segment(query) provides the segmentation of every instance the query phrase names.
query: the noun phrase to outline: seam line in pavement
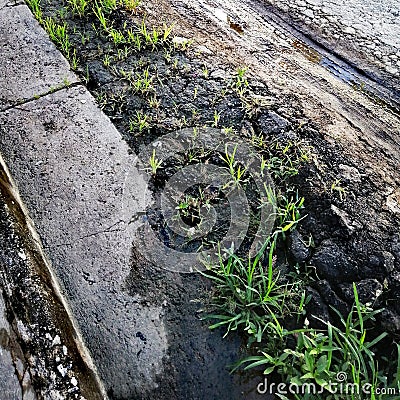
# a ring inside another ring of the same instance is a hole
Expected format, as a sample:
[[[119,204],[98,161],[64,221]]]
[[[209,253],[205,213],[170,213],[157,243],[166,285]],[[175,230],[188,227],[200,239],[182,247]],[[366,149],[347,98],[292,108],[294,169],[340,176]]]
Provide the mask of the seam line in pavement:
[[[68,85],[59,86],[53,89],[51,89],[46,92],[27,99],[16,103],[1,109],[0,108],[0,113],[1,113],[14,109],[19,109],[19,107],[28,104],[32,102],[37,101],[40,99],[56,93],[63,90],[81,86],[81,87],[86,89],[86,87],[82,84],[83,83],[79,81],[77,82],[73,82]]]

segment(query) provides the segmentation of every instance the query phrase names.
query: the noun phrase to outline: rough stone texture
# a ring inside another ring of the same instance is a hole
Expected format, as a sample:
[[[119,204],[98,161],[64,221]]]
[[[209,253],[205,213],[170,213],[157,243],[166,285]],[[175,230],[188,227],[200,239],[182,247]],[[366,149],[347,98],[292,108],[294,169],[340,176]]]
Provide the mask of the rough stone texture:
[[[333,282],[337,282],[350,281],[356,279],[357,275],[357,270],[353,262],[343,251],[338,245],[330,240],[325,240],[317,250],[310,263],[315,266],[318,276],[322,279],[326,279]]]
[[[77,87],[55,93],[5,112],[0,117],[1,124],[8,124],[5,136],[0,138],[0,147],[13,175],[21,189],[21,194],[35,222],[56,271],[63,285],[80,328],[102,376],[116,397],[130,396],[134,392],[145,392],[156,387],[155,377],[162,372],[162,361],[167,347],[166,336],[162,320],[163,311],[162,306],[140,306],[139,300],[127,295],[121,288],[130,270],[130,258],[132,234],[136,224],[127,224],[136,212],[144,208],[146,201],[144,184],[133,166],[134,157],[113,126],[95,105],[93,99],[84,88]],[[147,339],[146,343],[134,335],[140,330]]]
[[[305,262],[309,257],[311,253],[309,247],[307,247],[303,239],[297,230],[291,233],[288,240],[288,247],[289,253],[296,263],[300,263]]]
[[[356,287],[360,302],[364,304],[368,303],[373,304],[382,293],[383,291],[383,285],[375,279],[366,279],[356,283]],[[349,303],[354,302],[354,292],[353,285],[349,283],[338,285],[342,295],[342,297]]]
[[[60,294],[60,290],[47,261],[32,223],[21,201],[17,190],[0,154],[0,286],[6,306],[6,318],[12,329],[7,338],[8,344],[7,349],[11,354],[15,371],[21,384],[24,400],[31,400],[34,393],[41,399],[83,400],[83,398],[94,400],[104,399],[104,390],[93,366],[92,362],[72,321],[68,307]],[[0,136],[6,136],[0,126]]]
[[[34,18],[28,8],[24,5],[1,7],[2,0],[1,0],[0,7],[0,110],[43,94],[55,89],[77,81],[76,77],[70,70],[68,63],[61,55]]]
[[[370,61],[377,63],[388,73],[396,77],[400,76],[400,6],[398,0],[387,0],[383,2],[358,0],[352,0],[345,2],[330,0],[319,1],[313,0],[303,1],[267,0],[279,10],[289,14],[294,20],[301,21],[309,25],[312,30],[320,32],[323,38],[329,41],[334,48],[340,52],[341,41],[344,40]]]
[[[2,400],[13,400],[22,399],[22,391],[18,380],[10,351],[9,352],[11,328],[5,316],[5,305],[2,297],[0,293],[0,388]]]
[[[350,311],[349,305],[339,298],[337,294],[333,291],[328,281],[324,280],[316,282],[316,288],[319,293],[324,300],[326,304],[328,304],[338,310],[342,315],[347,316]]]
[[[378,315],[378,319],[381,324],[383,329],[384,329],[388,332],[396,333],[398,334],[400,330],[400,319],[398,315],[396,313],[389,309],[384,309],[381,315]]]
[[[270,111],[272,112],[264,113],[259,117],[257,122],[260,128],[261,132],[268,134],[274,134],[279,133],[288,127],[289,123],[288,121],[274,112]]]
[[[308,286],[307,291],[307,295],[311,297],[309,302],[306,307],[309,314],[309,320],[312,327],[316,327],[322,329],[324,329],[326,325],[320,320],[325,321],[329,320],[329,308],[324,302],[317,290]]]

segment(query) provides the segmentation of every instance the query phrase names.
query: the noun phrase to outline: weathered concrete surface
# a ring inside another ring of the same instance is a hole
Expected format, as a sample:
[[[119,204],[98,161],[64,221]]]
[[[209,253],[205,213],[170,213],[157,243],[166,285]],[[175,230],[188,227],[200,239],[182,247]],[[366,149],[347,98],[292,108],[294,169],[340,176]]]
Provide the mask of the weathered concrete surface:
[[[400,75],[400,4],[397,0],[374,1],[350,0],[345,2],[334,0],[299,0],[295,1],[279,0],[266,0],[266,3],[272,4],[275,11],[279,13],[287,22],[292,23],[305,33],[309,34],[314,40],[319,41],[331,50],[345,57],[351,62],[363,68],[368,72],[373,73],[378,69],[382,72],[377,74],[381,77],[392,76],[396,81]]]
[[[69,65],[56,48],[25,5],[4,6],[10,2],[0,1],[0,110],[44,94],[52,90],[77,82],[77,78],[70,70]]]
[[[8,126],[4,137],[0,137],[0,146],[14,176],[21,188],[21,194],[34,220],[55,269],[65,289],[65,295],[70,300],[72,309],[101,374],[117,397],[129,396],[134,389],[137,393],[156,388],[155,378],[162,370],[162,361],[167,349],[166,336],[162,321],[163,307],[141,306],[138,301],[122,291],[121,287],[130,270],[130,258],[132,235],[135,225],[129,223],[132,216],[146,206],[145,186],[138,173],[132,166],[134,158],[114,127],[95,105],[93,99],[83,87],[77,87],[69,90],[63,90],[35,101],[4,112],[0,117],[1,124]],[[140,331],[147,337],[147,345],[135,334]]]
[[[13,371],[17,374],[22,390],[22,399],[31,399],[34,392],[39,398],[78,399],[88,398],[99,400],[105,397],[103,388],[90,356],[84,346],[79,332],[74,325],[68,305],[60,294],[59,286],[41,245],[40,239],[21,199],[2,157],[0,156],[0,285],[6,307],[6,318],[12,329],[3,344],[8,343],[7,348],[13,359]],[[0,136],[4,138],[3,127],[0,127]]]
[[[398,167],[398,158],[400,121],[398,115],[380,102],[366,96],[364,92],[332,74],[318,61],[311,60],[305,42],[302,49],[298,47],[299,40],[284,26],[280,26],[262,2],[251,0],[232,2],[228,0],[175,1],[170,2],[162,1],[156,4],[145,4],[150,19],[161,12],[170,20],[176,21],[176,29],[183,37],[196,38],[195,44],[200,44],[207,49],[209,53],[201,52],[204,63],[212,63],[212,59],[216,57],[237,66],[248,65],[250,72],[266,83],[271,91],[277,95],[290,96],[293,92],[299,98],[307,116],[320,125],[321,130],[334,140],[340,140],[356,154],[360,154],[372,168],[376,168],[375,160],[369,155],[371,147],[380,146],[386,150],[385,159],[379,160],[382,164],[389,163],[395,172]],[[396,100],[395,95],[389,88],[375,86],[377,93],[381,91],[390,99]],[[230,25],[229,20],[243,27],[243,34],[238,34]],[[385,180],[390,179],[391,174],[386,174],[381,178]],[[284,105],[279,111],[284,114],[287,110]],[[397,186],[392,182],[391,187],[395,190]],[[385,131],[385,139],[381,133]]]
[[[11,400],[22,399],[22,390],[19,381],[15,372],[15,368],[13,359],[9,350],[10,342],[11,328],[5,316],[5,306],[1,293],[0,296],[0,382],[1,398],[4,400]]]
[[[0,0],[0,11],[2,8],[9,7],[13,7],[17,5],[23,5],[26,3],[22,0]]]
[[[288,78],[289,85],[302,84],[308,92],[313,86],[324,92],[333,90],[324,88],[328,82],[331,87],[329,76],[322,69],[327,69],[337,78],[351,85],[355,84],[363,91],[386,101],[400,103],[400,81],[397,75],[388,72],[375,54],[368,55],[361,47],[366,39],[363,32],[353,36],[344,32],[346,26],[331,24],[330,28],[344,39],[337,39],[331,35],[322,35],[319,31],[319,25],[306,24],[300,15],[296,21],[297,13],[286,12],[287,6],[282,11],[279,6],[266,1],[248,0],[237,2],[226,0],[194,0],[173,1],[169,4],[162,2],[163,12],[178,20],[179,29],[185,37],[197,37],[197,43],[205,45],[208,50],[236,64],[253,66],[261,78],[267,77],[276,87]],[[398,49],[391,47],[390,52],[385,43],[380,42],[380,35],[386,32],[382,29],[378,32],[370,30],[371,39],[384,55],[397,55]],[[213,31],[212,40],[207,27],[210,23],[220,25],[219,29]],[[155,6],[150,3],[146,6],[149,13],[155,13],[160,4]],[[231,21],[244,31],[239,35],[231,26]],[[334,90],[340,97],[343,90],[337,87],[341,84],[334,83]],[[333,11],[336,19],[340,20],[341,12],[338,7]],[[196,28],[190,25],[192,20],[196,20]],[[358,15],[356,11],[352,16],[358,21]],[[398,25],[393,32],[397,37]],[[260,70],[254,63],[263,65]],[[299,60],[299,54],[307,59]],[[187,15],[186,20],[178,15]],[[348,87],[344,93],[348,97]],[[376,18],[384,18],[384,14]],[[391,43],[397,46],[397,41]],[[207,21],[204,25],[201,20]]]

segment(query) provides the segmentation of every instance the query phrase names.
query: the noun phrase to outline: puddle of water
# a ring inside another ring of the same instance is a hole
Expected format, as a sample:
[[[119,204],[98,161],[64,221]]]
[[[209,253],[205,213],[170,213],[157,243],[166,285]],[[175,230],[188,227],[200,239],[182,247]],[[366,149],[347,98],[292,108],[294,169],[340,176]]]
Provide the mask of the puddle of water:
[[[311,62],[319,64],[321,62],[322,56],[315,50],[308,46],[304,43],[298,40],[295,40],[292,44],[293,47],[297,49]]]
[[[325,57],[322,57],[320,63],[318,63],[322,66],[335,76],[344,82],[345,82],[352,85],[356,85],[356,86],[361,84],[361,81],[356,77],[352,71],[350,71],[345,67],[343,67],[331,60]]]
[[[352,86],[354,89],[362,92],[377,104],[390,110],[396,114],[400,113],[399,107],[396,105],[396,101],[392,102],[384,93],[380,93],[378,89],[374,88],[373,85],[367,83],[367,79],[362,79],[357,71],[345,62],[335,61],[334,58],[330,58],[322,54],[315,49],[300,40],[294,40],[292,46],[298,50],[310,61],[323,67],[338,79]]]

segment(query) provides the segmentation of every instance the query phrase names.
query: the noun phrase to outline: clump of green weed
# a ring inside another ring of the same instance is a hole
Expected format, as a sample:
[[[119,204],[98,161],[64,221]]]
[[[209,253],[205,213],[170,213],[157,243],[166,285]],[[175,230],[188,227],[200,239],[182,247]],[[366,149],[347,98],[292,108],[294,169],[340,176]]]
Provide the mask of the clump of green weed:
[[[136,132],[141,133],[145,130],[148,130],[150,127],[150,117],[146,114],[140,111],[136,111],[136,113],[135,117],[130,119],[129,124],[130,133],[131,132]]]
[[[26,2],[28,6],[31,10],[35,17],[41,25],[43,22],[43,14],[40,5],[40,0],[26,0]]]
[[[121,2],[120,2],[124,7],[126,10],[136,12],[137,8],[138,9],[142,2],[141,0],[121,0]]]
[[[390,386],[398,388],[398,361],[386,363],[386,366],[378,364],[384,361],[374,353],[374,347],[388,334],[384,332],[375,337],[370,335],[366,328],[367,321],[374,320],[375,315],[383,311],[373,309],[360,303],[355,283],[353,285],[355,301],[352,309],[345,319],[337,310],[333,309],[338,315],[340,323],[337,327],[329,322],[320,320],[326,325],[326,330],[310,329],[306,327],[292,331],[279,328],[273,330],[274,340],[269,337],[259,355],[248,357],[237,364],[236,368],[245,365],[245,370],[261,366],[265,368],[264,372],[265,376],[277,372],[281,381],[299,387],[317,387],[322,399],[339,400],[345,397],[354,400],[383,398],[375,394],[376,388],[382,385],[386,388]],[[397,376],[390,377],[390,364],[394,364],[397,368]],[[344,392],[339,393],[337,386],[342,381]],[[296,400],[301,398],[295,393]],[[306,393],[306,399],[310,395]],[[365,391],[366,387],[370,393]],[[294,341],[295,345],[290,345]]]
[[[68,0],[67,4],[70,8],[73,14],[78,16],[82,18],[83,17],[84,17],[88,9],[89,4],[89,0]]]
[[[227,250],[228,256],[226,260],[220,255],[218,264],[208,266],[208,271],[202,273],[215,283],[216,292],[211,305],[215,312],[204,317],[216,321],[210,327],[210,329],[226,326],[226,335],[231,331],[241,331],[247,333],[249,345],[254,342],[260,343],[271,327],[277,328],[284,317],[294,311],[290,305],[300,302],[301,297],[298,282],[286,283],[281,280],[279,272],[275,269],[275,259],[273,255],[276,241],[266,242],[254,259],[244,259]],[[263,259],[264,253],[268,249],[266,267]]]
[[[49,35],[51,40],[60,48],[68,59],[73,60],[76,56],[76,51],[73,47],[69,39],[69,36],[67,32],[67,27],[66,23],[62,24],[58,24],[52,17],[48,17],[43,20],[43,25],[45,29]]]

